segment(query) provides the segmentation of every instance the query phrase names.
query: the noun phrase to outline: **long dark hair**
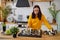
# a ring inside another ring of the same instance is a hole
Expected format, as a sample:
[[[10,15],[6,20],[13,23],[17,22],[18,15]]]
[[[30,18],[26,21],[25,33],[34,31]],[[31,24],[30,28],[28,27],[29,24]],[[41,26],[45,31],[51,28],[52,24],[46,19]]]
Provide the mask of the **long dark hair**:
[[[36,8],[40,9],[39,10],[39,11],[37,15],[38,19],[41,20],[42,13],[40,7],[37,5],[35,5],[33,9]],[[34,9],[32,13],[32,18],[34,19],[36,16],[34,12]]]

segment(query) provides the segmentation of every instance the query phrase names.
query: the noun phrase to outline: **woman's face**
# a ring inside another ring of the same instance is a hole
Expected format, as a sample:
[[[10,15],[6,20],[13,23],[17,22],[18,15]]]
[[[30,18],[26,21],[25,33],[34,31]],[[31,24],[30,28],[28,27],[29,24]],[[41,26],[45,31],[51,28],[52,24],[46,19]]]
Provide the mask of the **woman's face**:
[[[37,15],[39,11],[39,8],[35,8],[33,9],[35,14]]]

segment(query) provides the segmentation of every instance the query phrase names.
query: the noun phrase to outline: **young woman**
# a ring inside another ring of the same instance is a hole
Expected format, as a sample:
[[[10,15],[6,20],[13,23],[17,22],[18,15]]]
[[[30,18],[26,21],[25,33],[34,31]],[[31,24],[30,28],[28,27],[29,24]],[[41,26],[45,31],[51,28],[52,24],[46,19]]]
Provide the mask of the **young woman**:
[[[31,15],[29,16],[28,23],[28,27],[32,28],[34,30],[40,30],[41,28],[42,23],[44,23],[49,30],[53,32],[52,29],[51,25],[49,24],[45,17],[42,13],[40,7],[37,5],[35,5],[33,9],[33,11]]]

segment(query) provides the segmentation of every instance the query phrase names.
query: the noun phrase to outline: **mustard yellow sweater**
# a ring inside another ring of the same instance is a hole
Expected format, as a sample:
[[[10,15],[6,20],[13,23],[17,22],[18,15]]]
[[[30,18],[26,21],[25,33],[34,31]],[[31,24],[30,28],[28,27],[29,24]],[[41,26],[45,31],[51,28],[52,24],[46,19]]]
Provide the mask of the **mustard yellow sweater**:
[[[37,17],[33,19],[32,16],[33,15],[30,15],[28,20],[28,24],[30,28],[35,29],[40,29],[43,22],[50,31],[52,28],[46,19],[44,15],[42,15],[41,20],[37,19],[39,18]]]

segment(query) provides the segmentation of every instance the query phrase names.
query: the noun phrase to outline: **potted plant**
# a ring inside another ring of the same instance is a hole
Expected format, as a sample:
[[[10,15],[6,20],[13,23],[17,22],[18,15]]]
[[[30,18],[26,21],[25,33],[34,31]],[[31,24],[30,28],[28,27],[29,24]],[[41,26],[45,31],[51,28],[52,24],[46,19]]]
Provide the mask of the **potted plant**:
[[[53,23],[56,23],[56,17],[57,15],[60,11],[60,10],[58,10],[57,11],[56,6],[53,2],[52,5],[52,7],[48,8],[49,11],[53,17]]]
[[[7,31],[6,30],[6,24],[4,23],[2,24],[3,28],[3,32]]]
[[[3,24],[3,28],[4,32],[3,30],[4,33],[6,29],[6,25],[5,21],[6,23],[6,19],[8,15],[11,11],[11,8],[8,6],[4,7],[5,8],[0,7],[0,10],[2,13]]]
[[[17,34],[19,31],[18,27],[12,27],[10,30],[14,38],[18,37],[17,36]]]

